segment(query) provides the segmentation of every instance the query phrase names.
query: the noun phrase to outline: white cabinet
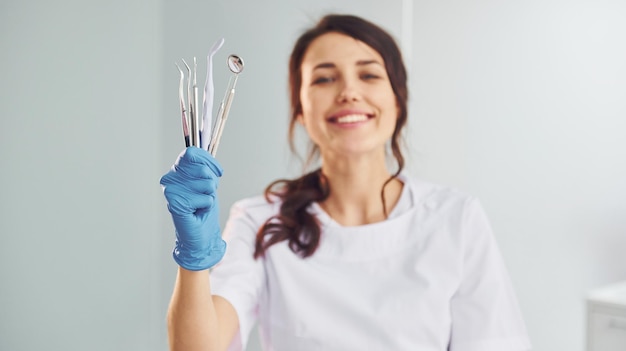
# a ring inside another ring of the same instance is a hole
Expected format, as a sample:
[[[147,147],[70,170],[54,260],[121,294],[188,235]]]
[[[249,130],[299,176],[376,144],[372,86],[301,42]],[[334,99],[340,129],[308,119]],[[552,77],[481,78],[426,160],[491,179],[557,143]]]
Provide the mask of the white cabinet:
[[[626,351],[626,282],[600,288],[593,291],[589,294],[587,301],[587,351]]]

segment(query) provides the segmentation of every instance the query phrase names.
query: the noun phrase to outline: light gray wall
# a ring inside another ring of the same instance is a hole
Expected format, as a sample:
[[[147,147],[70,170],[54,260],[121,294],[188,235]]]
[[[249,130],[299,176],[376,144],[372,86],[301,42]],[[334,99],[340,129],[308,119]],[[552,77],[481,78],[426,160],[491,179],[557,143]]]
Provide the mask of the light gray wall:
[[[539,351],[584,350],[585,296],[589,289],[626,278],[626,219],[626,137],[626,20],[626,3],[622,1],[577,1],[539,0],[507,2],[484,0],[480,1],[415,1],[414,6],[412,53],[412,106],[415,168],[422,177],[459,186],[480,197],[489,214],[514,282],[535,348]]]
[[[270,180],[298,173],[298,163],[290,157],[285,141],[287,123],[286,76],[288,54],[295,37],[325,11],[351,12],[372,19],[389,29],[403,45],[410,75],[410,172],[427,179],[463,188],[481,198],[489,214],[515,285],[536,351],[584,350],[584,297],[590,288],[626,278],[626,225],[622,214],[626,209],[626,142],[622,136],[626,126],[626,41],[626,3],[606,0],[454,1],[307,1],[303,0],[150,2],[137,0],[91,2],[64,0],[52,2],[4,0],[0,5],[0,155],[2,191],[0,205],[0,350],[167,350],[164,317],[176,270],[170,256],[174,234],[157,181],[182,149],[177,108],[177,59],[198,56],[201,67],[210,44],[223,35],[227,41],[216,57],[216,100],[220,99],[229,74],[221,64],[229,53],[238,53],[246,61],[218,157],[226,172],[220,186],[223,222],[234,200],[259,193]]]
[[[137,0],[111,1],[39,1],[3,0],[0,5],[0,181],[0,350],[157,350],[165,339],[161,336],[162,312],[159,308],[159,273],[157,269],[158,220],[162,213],[158,181],[161,113],[157,104],[161,87],[161,16],[159,3]]]

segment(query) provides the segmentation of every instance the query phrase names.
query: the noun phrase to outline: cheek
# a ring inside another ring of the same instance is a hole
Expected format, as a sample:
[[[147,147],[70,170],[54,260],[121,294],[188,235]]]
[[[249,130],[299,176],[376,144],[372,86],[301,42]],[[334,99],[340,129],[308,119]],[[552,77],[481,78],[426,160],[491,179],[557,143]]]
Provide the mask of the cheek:
[[[387,118],[386,119],[386,124],[390,134],[391,135],[395,129],[397,123],[399,118],[400,112],[400,108],[394,95],[386,101],[386,106],[389,106],[389,109],[386,114]]]
[[[387,95],[384,100],[380,102],[382,106],[386,106],[386,110],[387,110],[386,114],[391,115],[396,119],[398,118],[400,109],[396,98],[395,95],[390,95],[392,96]]]
[[[316,104],[315,102],[315,98],[314,94],[310,94],[312,93],[304,88],[303,90],[301,90],[300,98],[300,102],[302,109],[302,113],[305,114],[310,114],[311,112],[314,108]]]

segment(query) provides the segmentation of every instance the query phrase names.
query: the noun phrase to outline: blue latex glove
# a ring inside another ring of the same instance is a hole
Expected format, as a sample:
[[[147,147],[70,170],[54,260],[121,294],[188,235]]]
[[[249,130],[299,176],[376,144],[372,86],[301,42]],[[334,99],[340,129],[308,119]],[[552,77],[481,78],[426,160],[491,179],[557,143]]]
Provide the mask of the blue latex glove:
[[[180,155],[171,170],[160,179],[161,183],[176,230],[176,242],[173,254],[174,260],[182,267],[188,270],[196,271],[208,269],[218,263],[225,254],[226,244],[221,237],[216,189],[218,184],[218,179],[222,174],[222,169],[216,159],[211,156],[207,151],[196,147],[189,147]]]

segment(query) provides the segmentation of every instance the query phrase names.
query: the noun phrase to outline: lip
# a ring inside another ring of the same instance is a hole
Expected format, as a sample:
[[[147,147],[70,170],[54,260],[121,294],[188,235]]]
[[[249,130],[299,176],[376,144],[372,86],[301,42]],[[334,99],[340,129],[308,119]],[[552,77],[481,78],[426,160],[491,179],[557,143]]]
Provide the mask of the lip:
[[[336,124],[349,124],[360,123],[365,122],[375,117],[371,112],[358,109],[344,109],[332,114],[332,115],[327,118],[328,122]],[[342,117],[351,121],[342,122],[338,122]],[[359,116],[365,116],[366,119],[359,118]]]

